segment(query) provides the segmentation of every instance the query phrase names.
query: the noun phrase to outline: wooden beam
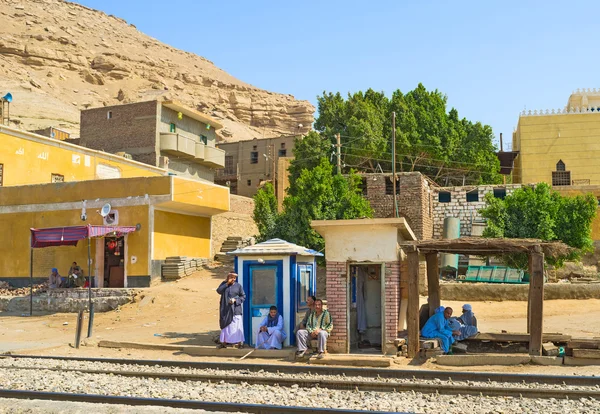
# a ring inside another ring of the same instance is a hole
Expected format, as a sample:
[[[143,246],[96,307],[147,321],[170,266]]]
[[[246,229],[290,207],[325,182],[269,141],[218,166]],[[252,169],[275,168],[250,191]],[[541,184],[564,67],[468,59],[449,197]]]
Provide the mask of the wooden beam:
[[[407,356],[411,358],[416,357],[419,351],[419,338],[420,336],[419,327],[419,262],[418,251],[415,249],[412,251],[407,252],[408,272],[408,300],[407,319],[408,343]]]
[[[530,253],[530,267],[529,271],[530,275],[530,292],[528,304],[530,311],[529,313],[530,327],[529,355],[541,355],[542,351],[543,321],[544,280],[544,255],[539,247],[535,250]]]
[[[596,359],[600,358],[600,349],[573,349],[573,357],[578,358],[592,358]]]
[[[430,253],[426,255],[427,272],[428,292],[429,316],[432,316],[437,308],[440,306],[440,285],[439,280],[438,257],[437,253]]]

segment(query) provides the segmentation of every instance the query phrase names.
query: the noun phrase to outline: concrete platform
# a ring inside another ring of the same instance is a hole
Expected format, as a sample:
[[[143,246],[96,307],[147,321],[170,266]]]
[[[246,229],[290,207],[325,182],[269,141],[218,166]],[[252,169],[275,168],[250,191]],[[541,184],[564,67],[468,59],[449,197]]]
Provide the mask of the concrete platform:
[[[531,359],[531,363],[535,365],[552,366],[559,366],[563,365],[563,357],[553,356],[532,356]]]
[[[589,358],[577,358],[566,356],[564,358],[564,365],[573,366],[581,366],[596,365],[600,365],[600,358],[595,359]]]
[[[449,366],[469,366],[492,365],[498,365],[507,366],[527,364],[531,362],[531,356],[524,354],[478,354],[476,355],[442,355],[435,358],[437,364]]]
[[[309,359],[309,364],[318,365],[340,365],[358,367],[390,367],[392,364],[392,359],[381,355],[369,355],[347,354],[331,354],[327,353],[323,359],[317,359],[315,355]]]
[[[100,341],[97,347],[110,348],[124,348],[135,349],[158,350],[166,350],[176,352],[182,352],[191,356],[205,356],[228,357],[236,357],[240,358],[244,356],[248,358],[263,358],[286,359],[292,358],[295,352],[295,348],[279,350],[255,350],[254,348],[246,347],[241,349],[231,348],[218,349],[216,346],[202,346],[169,344],[158,344],[131,342],[115,341]]]

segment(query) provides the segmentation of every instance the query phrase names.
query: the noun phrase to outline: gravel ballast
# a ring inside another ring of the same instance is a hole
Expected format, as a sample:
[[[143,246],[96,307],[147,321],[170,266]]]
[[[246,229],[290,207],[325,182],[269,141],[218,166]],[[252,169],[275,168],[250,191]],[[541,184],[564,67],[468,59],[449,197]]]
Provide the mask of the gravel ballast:
[[[308,389],[297,386],[287,387],[241,384],[195,382],[119,376],[111,374],[89,374],[77,372],[51,371],[42,367],[60,368],[63,364],[65,368],[109,369],[105,363],[73,361],[7,360],[0,360],[4,367],[0,368],[0,388],[57,392],[130,396],[150,398],[185,399],[220,402],[233,402],[259,404],[358,409],[377,411],[403,411],[433,413],[441,412],[454,413],[470,412],[481,413],[546,412],[574,413],[585,412],[600,412],[600,402],[589,398],[575,400],[559,399],[535,399],[502,397],[431,395],[412,392],[391,393],[331,390],[315,387]],[[32,366],[38,366],[38,370],[25,370],[6,367],[8,362],[16,362],[23,366],[25,361]],[[149,366],[128,366],[125,370],[149,371]],[[182,368],[159,368],[171,372],[176,372]],[[285,375],[264,373],[262,375]],[[124,366],[116,365],[123,370]]]

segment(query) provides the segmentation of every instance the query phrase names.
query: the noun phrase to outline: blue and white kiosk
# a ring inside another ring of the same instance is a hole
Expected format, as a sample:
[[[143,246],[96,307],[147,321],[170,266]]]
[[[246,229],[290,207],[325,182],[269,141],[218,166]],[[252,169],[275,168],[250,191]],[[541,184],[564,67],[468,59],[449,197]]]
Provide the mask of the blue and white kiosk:
[[[284,327],[287,337],[283,346],[291,346],[295,344],[295,336],[293,332],[297,323],[302,319],[307,309],[307,298],[316,293],[316,257],[324,255],[319,252],[278,239],[273,239],[239,249],[228,253],[235,256],[234,266],[238,277],[238,281],[243,287],[246,294],[246,300],[244,304],[244,330],[247,344],[255,346],[260,321],[269,313],[270,306],[275,305],[284,319]]]

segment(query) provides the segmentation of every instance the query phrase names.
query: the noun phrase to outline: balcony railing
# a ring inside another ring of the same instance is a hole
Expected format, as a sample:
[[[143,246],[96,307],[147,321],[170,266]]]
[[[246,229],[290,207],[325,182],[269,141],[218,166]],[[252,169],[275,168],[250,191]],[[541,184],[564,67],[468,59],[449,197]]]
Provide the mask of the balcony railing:
[[[225,151],[208,145],[177,133],[172,133],[160,132],[160,146],[161,152],[179,158],[188,158],[199,164],[202,164],[212,168],[222,168],[225,164]]]
[[[214,168],[223,168],[225,164],[225,151],[211,146],[205,146],[205,154],[204,159],[202,163],[211,166]]]

